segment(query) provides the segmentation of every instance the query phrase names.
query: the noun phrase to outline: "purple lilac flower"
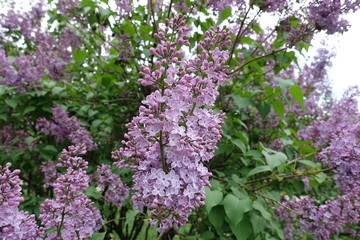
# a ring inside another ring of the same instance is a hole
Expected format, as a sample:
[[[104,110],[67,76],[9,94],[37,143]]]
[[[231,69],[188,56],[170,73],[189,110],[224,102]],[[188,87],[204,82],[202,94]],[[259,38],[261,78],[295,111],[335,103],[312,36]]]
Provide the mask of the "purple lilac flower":
[[[79,7],[79,0],[59,0],[58,3],[58,8],[59,12],[66,15],[70,14],[73,10]]]
[[[29,147],[35,147],[36,145],[36,141],[29,143],[25,140],[31,135],[23,130],[18,130],[14,129],[12,126],[3,126],[3,127],[0,131],[0,143],[5,147],[3,151],[10,151],[14,148],[19,150],[23,150]]]
[[[54,161],[50,160],[43,162],[40,167],[40,169],[44,175],[44,182],[47,187],[52,187],[55,181],[59,176],[59,174],[56,169],[56,165]]]
[[[293,233],[297,230],[301,232],[307,232],[314,236],[314,240],[323,240],[328,239],[333,235],[341,232],[345,229],[344,225],[348,223],[358,223],[360,220],[360,197],[358,193],[354,194],[349,194],[339,197],[335,200],[327,201],[324,204],[317,206],[314,199],[308,197],[298,200],[293,200],[285,202],[275,211],[278,216],[278,218],[286,223],[284,231],[286,239],[294,239]],[[299,215],[285,208],[284,206],[295,210]],[[299,225],[296,229],[294,224],[298,219]]]
[[[19,204],[25,200],[21,196],[20,179],[18,175],[20,174],[20,170],[16,170],[12,171],[8,168],[11,166],[11,163],[7,163],[5,167],[0,166],[0,238],[3,239],[17,240],[19,239],[23,240],[28,239],[32,240],[35,239],[42,239],[42,233],[36,224],[35,217],[34,215],[30,215],[26,212],[20,211],[18,209]]]
[[[135,171],[133,176],[135,193],[132,198],[135,208],[141,210],[146,206],[150,211],[150,223],[154,226],[158,226],[157,231],[162,232],[172,227],[178,228],[187,222],[187,215],[196,207],[204,205],[203,200],[205,196],[204,186],[209,186],[209,178],[211,174],[201,162],[210,160],[214,155],[216,144],[221,137],[222,112],[217,114],[203,106],[213,104],[218,93],[217,88],[226,81],[228,51],[223,51],[219,48],[229,44],[229,34],[225,29],[213,28],[206,32],[204,41],[200,42],[198,46],[199,54],[192,59],[187,60],[183,58],[184,52],[177,47],[189,44],[188,37],[185,33],[185,16],[176,16],[171,20],[166,20],[166,28],[155,35],[160,41],[156,48],[149,49],[151,53],[157,57],[154,66],[142,67],[139,82],[143,85],[156,85],[159,89],[147,96],[139,110],[139,115],[126,125],[129,130],[125,136],[128,141],[123,141],[124,147],[112,153],[114,158],[119,161],[115,164],[120,168],[129,167]],[[167,40],[167,36],[172,33],[178,38],[172,42]]]
[[[224,9],[227,8],[238,7],[241,9],[243,9],[245,7],[246,3],[244,0],[208,0],[208,4],[214,8],[215,10],[220,12]]]
[[[31,11],[25,12],[24,13],[16,12],[12,9],[8,11],[6,15],[2,14],[0,15],[2,20],[0,24],[2,27],[11,31],[19,29],[22,35],[27,40],[34,40],[36,33],[40,30],[39,26],[40,26],[41,19],[45,16],[46,11],[44,9],[44,2],[40,0],[37,4],[32,7]]]
[[[130,0],[115,0],[115,2],[119,10],[120,17],[121,16],[123,16],[129,14],[132,10],[133,12],[133,7]]]
[[[72,143],[77,145],[82,144],[86,145],[88,150],[93,150],[97,148],[97,144],[93,142],[91,137],[85,128],[81,126],[79,120],[75,116],[69,117],[69,113],[62,109],[61,105],[57,105],[52,108],[53,115],[52,122],[44,118],[37,119],[37,128],[40,129],[43,134],[47,135],[51,135],[55,136],[55,140],[58,142],[62,142],[66,139],[70,140]]]
[[[264,3],[264,11],[269,12],[280,11],[280,12],[287,6],[288,2],[289,1],[283,0],[264,0],[263,5]]]
[[[342,33],[348,30],[349,24],[347,20],[341,18],[341,16],[344,12],[344,7],[340,0],[324,0],[318,1],[320,0],[313,0],[308,7],[308,20],[313,23],[313,24],[317,30],[321,30],[325,29],[328,34],[333,34],[337,32]]]
[[[334,168],[333,172],[335,173],[334,179],[337,184],[341,187],[343,191],[347,193],[356,192],[360,195],[360,143],[359,145],[360,137],[360,120],[354,124],[350,124],[346,129],[342,129],[336,132],[332,133],[330,142],[329,146],[323,149],[319,155],[321,159],[324,166]]]
[[[315,146],[328,146],[332,138],[332,134],[347,128],[358,121],[359,121],[359,113],[357,105],[356,97],[360,94],[357,88],[352,88],[347,91],[342,99],[333,105],[327,120],[317,120],[313,121],[310,125],[300,130],[298,134],[301,139],[305,140],[314,141]]]
[[[64,148],[58,162],[57,167],[62,167],[66,168],[66,173],[59,176],[53,185],[56,198],[54,199],[46,199],[40,206],[40,214],[39,218],[43,227],[44,232],[45,231],[53,227],[57,230],[54,233],[48,234],[46,239],[57,239],[60,237],[63,239],[84,239],[88,238],[94,233],[101,228],[104,223],[101,217],[100,211],[93,206],[93,202],[82,193],[89,186],[89,177],[86,173],[86,170],[89,164],[82,158],[75,155],[86,154],[86,145],[78,145],[76,146],[70,146],[67,151]]]
[[[129,194],[129,188],[123,184],[119,176],[111,172],[111,167],[112,166],[103,164],[99,166],[98,165],[97,171],[95,177],[98,187],[105,191],[104,197],[106,201],[113,204],[118,207],[121,207],[126,199],[128,198]]]

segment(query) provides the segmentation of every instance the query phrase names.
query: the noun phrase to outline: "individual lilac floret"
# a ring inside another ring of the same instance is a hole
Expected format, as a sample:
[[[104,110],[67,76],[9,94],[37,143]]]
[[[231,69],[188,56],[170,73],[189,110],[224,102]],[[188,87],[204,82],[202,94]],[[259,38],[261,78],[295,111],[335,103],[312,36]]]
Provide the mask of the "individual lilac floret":
[[[94,207],[92,201],[84,195],[82,191],[86,190],[89,184],[89,177],[86,173],[86,170],[89,164],[82,158],[75,155],[86,154],[86,147],[83,145],[78,145],[76,146],[70,146],[68,150],[63,149],[61,156],[59,157],[57,167],[62,167],[66,168],[66,173],[59,176],[53,185],[56,198],[54,199],[46,199],[40,206],[40,214],[39,218],[45,231],[54,227],[56,231],[48,235],[46,239],[56,239],[60,238],[65,239],[86,239],[102,227],[103,221],[99,210]]]
[[[95,177],[98,187],[105,191],[104,197],[106,201],[113,204],[118,207],[121,207],[126,199],[128,198],[129,194],[129,188],[125,185],[122,182],[119,176],[113,173],[112,173],[110,165],[103,164],[99,166],[98,165],[97,171]]]
[[[226,81],[228,67],[226,63],[230,52],[219,49],[230,44],[230,37],[228,31],[224,28],[211,28],[205,33],[205,37],[197,47],[198,54],[188,60],[184,59],[184,52],[180,47],[189,45],[185,22],[186,18],[182,16],[176,16],[171,19],[165,21],[166,25],[165,29],[155,34],[159,41],[156,48],[151,48],[150,52],[157,58],[154,66],[142,67],[139,82],[145,86],[150,85],[160,88],[146,97],[139,109],[139,115],[126,125],[128,132],[125,136],[128,141],[123,141],[124,147],[113,153],[113,158],[117,160],[116,165],[120,168],[130,168],[135,171],[133,177],[134,183],[133,190],[136,190],[132,198],[135,208],[142,211],[145,207],[150,210],[150,223],[162,232],[172,227],[177,228],[184,225],[188,220],[188,214],[196,208],[204,205],[205,192],[203,186],[209,186],[209,178],[211,174],[201,162],[210,160],[214,155],[216,144],[221,137],[221,126],[224,114],[218,113],[204,107],[213,105],[218,93],[218,86]],[[171,41],[167,40],[169,36],[178,36]]]
[[[8,168],[12,165],[8,162],[4,168],[0,166],[0,239],[19,240],[19,239],[23,240],[42,239],[42,234],[41,232],[36,224],[35,217],[34,215],[30,215],[26,212],[20,211],[18,209],[19,204],[24,200],[21,196],[20,177],[19,179],[20,170],[16,170],[12,171]]]
[[[52,108],[53,115],[52,122],[44,118],[37,119],[37,128],[40,129],[43,134],[47,135],[51,135],[55,136],[55,140],[59,143],[66,139],[70,140],[73,144],[78,145],[82,144],[86,146],[87,150],[93,150],[97,148],[97,144],[93,142],[93,140],[85,128],[80,125],[80,121],[74,116],[70,117],[68,112],[62,109],[61,105],[57,105]]]

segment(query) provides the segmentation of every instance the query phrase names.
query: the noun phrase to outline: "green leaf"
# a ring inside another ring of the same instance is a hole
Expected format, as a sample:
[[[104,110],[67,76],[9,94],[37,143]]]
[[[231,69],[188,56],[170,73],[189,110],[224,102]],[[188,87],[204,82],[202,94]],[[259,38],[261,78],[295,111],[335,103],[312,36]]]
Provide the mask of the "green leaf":
[[[262,118],[265,119],[268,114],[270,113],[271,109],[271,105],[266,103],[260,103],[256,105],[257,108]]]
[[[65,87],[61,87],[57,86],[52,89],[52,94],[55,95],[59,95],[64,89],[65,91]]]
[[[248,239],[252,232],[252,225],[248,218],[244,218],[240,223],[236,225],[230,224],[230,227],[233,232],[238,240],[246,240]]]
[[[131,225],[131,224],[134,220],[137,214],[141,212],[140,211],[135,209],[131,209],[133,210],[129,210],[126,214],[126,218],[125,225]]]
[[[83,50],[79,49],[77,49],[73,51],[73,56],[76,64],[81,65],[85,60],[87,56],[87,52]]]
[[[231,142],[241,150],[241,152],[245,154],[246,152],[246,145],[239,139],[231,139]]]
[[[133,25],[128,21],[126,21],[123,26],[123,29],[125,33],[131,36],[133,36],[136,32],[136,31]]]
[[[267,220],[270,220],[271,219],[271,215],[258,200],[255,200],[253,203],[252,207],[257,210],[260,211],[261,215]]]
[[[299,160],[298,162],[311,167],[313,168],[317,168],[319,166],[317,164],[312,161],[308,160]]]
[[[101,199],[103,197],[101,193],[97,191],[95,186],[90,185],[85,191],[85,195],[89,197],[91,197],[95,199]]]
[[[273,171],[272,170],[269,166],[260,166],[258,167],[257,167],[251,170],[246,177],[248,178],[249,177],[258,173],[269,171]]]
[[[14,109],[16,108],[19,102],[19,100],[15,98],[10,98],[12,99],[5,99],[5,102],[6,104]]]
[[[321,184],[322,183],[326,180],[327,175],[325,173],[321,172],[315,176],[316,181]]]
[[[254,211],[250,218],[250,220],[252,224],[254,235],[256,235],[264,229],[266,224],[266,220],[262,217],[261,217],[257,214]]]
[[[294,80],[290,79],[283,79],[275,77],[275,82],[279,85],[281,89],[286,89],[292,86],[293,84],[294,86]]]
[[[48,145],[44,147],[44,150],[52,152],[57,153],[58,151],[55,146],[51,145]]]
[[[241,205],[241,203],[237,197],[236,197],[232,194],[228,194],[224,199],[224,201],[223,202],[226,214],[228,217],[230,221],[230,224],[236,225],[242,220],[244,213],[244,209]]]
[[[27,106],[23,112],[24,115],[35,110],[36,108],[33,106]]]
[[[284,113],[285,111],[283,102],[280,100],[278,99],[274,101],[272,105],[273,107],[275,112],[282,118],[284,117]]]
[[[210,213],[211,209],[215,206],[220,204],[223,198],[223,193],[217,190],[211,191],[209,187],[205,187],[206,196],[205,203],[205,207],[208,213]]]
[[[240,109],[244,108],[252,104],[252,102],[251,98],[245,98],[238,96],[240,95],[234,94],[230,94],[232,95],[228,95],[232,97],[234,101],[236,106]]]
[[[226,9],[222,9],[224,10],[220,13],[218,21],[216,24],[217,25],[219,25],[225,20],[232,15],[232,12],[230,8],[224,8]]]
[[[218,232],[221,232],[222,228],[222,225],[224,221],[225,217],[225,212],[223,206],[219,205],[212,208],[209,214],[209,220]]]
[[[275,151],[271,149],[267,148],[261,153],[265,156],[266,161],[271,168],[271,169],[275,169],[273,168],[277,167],[286,162],[287,158],[287,157],[284,153]]]
[[[305,111],[304,100],[304,96],[302,91],[300,87],[296,85],[292,86],[289,90],[289,92],[296,102],[297,101],[299,103],[303,111]]]
[[[91,238],[88,239],[90,240],[101,240],[105,239],[106,232],[100,232],[102,233],[98,232],[100,233],[94,233]]]

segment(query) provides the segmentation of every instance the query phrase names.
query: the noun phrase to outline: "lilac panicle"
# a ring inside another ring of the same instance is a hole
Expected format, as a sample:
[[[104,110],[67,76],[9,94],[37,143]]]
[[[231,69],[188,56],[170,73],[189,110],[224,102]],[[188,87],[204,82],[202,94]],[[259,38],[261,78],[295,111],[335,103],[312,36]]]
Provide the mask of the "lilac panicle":
[[[284,231],[287,239],[294,239],[294,232],[297,231],[310,233],[314,238],[316,240],[323,240],[328,239],[333,235],[341,232],[345,230],[345,224],[350,223],[358,223],[360,220],[360,197],[358,193],[356,194],[347,194],[339,197],[339,199],[327,201],[323,204],[319,205],[315,205],[315,199],[307,197],[297,201],[293,200],[283,203],[284,206],[280,206],[276,211],[276,213],[281,221],[287,222]],[[284,207],[285,206],[296,211],[300,215],[298,215]],[[300,225],[296,228],[293,223],[298,221]]]
[[[315,205],[315,199],[311,198],[306,198],[299,201],[290,201],[283,203],[289,207],[300,213],[300,217],[281,206],[277,212],[279,219],[287,222],[286,226],[284,230],[288,239],[293,239],[293,233],[297,230],[293,224],[296,219],[299,220],[299,232],[307,232],[314,236],[314,239],[322,240],[331,238],[331,236],[345,231],[352,235],[357,236],[347,224],[357,224],[360,220],[360,129],[360,116],[358,110],[356,98],[359,94],[358,89],[354,88],[347,91],[342,99],[338,102],[334,104],[326,120],[319,120],[313,121],[311,125],[301,131],[299,134],[304,139],[314,141],[317,146],[322,148],[317,159],[322,161],[323,165],[333,171],[335,183],[341,187],[341,192],[345,194],[340,196],[335,200],[327,201],[320,205]]]
[[[122,182],[119,176],[113,173],[112,173],[110,165],[103,164],[97,167],[97,171],[95,177],[98,187],[105,191],[104,196],[105,200],[110,203],[118,207],[121,207],[126,199],[128,198],[129,194],[129,188],[125,185]]]
[[[43,134],[47,135],[51,135],[55,136],[55,140],[59,143],[66,139],[70,140],[73,144],[78,145],[83,144],[87,146],[87,150],[93,150],[97,148],[97,144],[93,142],[93,140],[85,128],[80,125],[80,121],[74,116],[70,117],[68,112],[62,109],[61,105],[57,105],[52,108],[53,115],[52,122],[44,118],[37,119],[37,128],[40,129]]]
[[[214,155],[216,144],[221,137],[221,123],[224,115],[203,107],[213,105],[218,93],[218,86],[224,83],[227,79],[227,67],[228,51],[222,51],[221,47],[230,44],[229,32],[224,28],[211,28],[205,35],[204,41],[200,42],[198,46],[199,54],[189,60],[185,59],[181,46],[189,46],[185,22],[186,18],[182,16],[176,16],[170,20],[166,20],[166,28],[154,35],[159,41],[156,47],[149,50],[157,59],[154,66],[142,66],[139,81],[144,86],[151,85],[159,88],[145,98],[139,110],[139,115],[126,125],[128,132],[125,136],[128,140],[122,142],[125,146],[113,152],[113,158],[117,160],[116,165],[120,168],[131,168],[135,172],[133,176],[134,184],[132,189],[136,191],[132,198],[135,208],[141,210],[146,206],[150,211],[150,222],[160,233],[172,227],[178,228],[188,221],[187,215],[195,208],[204,205],[205,192],[203,186],[209,186],[209,178],[211,174],[202,163],[211,159]],[[172,41],[167,40],[170,33],[177,37]]]
[[[309,3],[307,14],[308,20],[314,25],[316,30],[326,30],[327,34],[342,33],[348,30],[349,26],[350,26],[348,21],[342,18],[343,15],[349,12],[359,10],[360,2],[358,1],[322,0],[314,0]]]
[[[20,174],[20,170],[16,170],[12,171],[8,168],[11,166],[11,163],[7,163],[5,167],[0,166],[0,239],[19,240],[28,240],[42,239],[42,233],[36,224],[35,217],[34,215],[30,215],[26,212],[20,211],[18,209],[19,204],[25,200],[21,196],[20,179],[18,175]]]
[[[68,150],[64,149],[59,159],[57,166],[66,168],[66,173],[60,174],[53,185],[56,198],[54,199],[46,199],[40,206],[40,214],[39,218],[43,227],[42,227],[44,231],[54,227],[56,231],[47,235],[46,239],[74,239],[84,239],[88,238],[103,226],[103,221],[99,210],[94,207],[92,201],[84,195],[82,191],[86,190],[89,184],[89,177],[86,173],[86,171],[88,164],[84,159],[75,155],[81,155],[86,153],[86,145],[78,145],[76,146],[70,146]]]

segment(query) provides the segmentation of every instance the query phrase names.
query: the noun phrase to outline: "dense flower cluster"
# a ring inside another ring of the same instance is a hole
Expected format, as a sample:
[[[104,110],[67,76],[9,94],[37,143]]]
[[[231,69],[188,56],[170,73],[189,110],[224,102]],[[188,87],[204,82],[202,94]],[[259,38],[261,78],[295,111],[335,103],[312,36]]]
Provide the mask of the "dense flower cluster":
[[[59,159],[58,167],[66,168],[66,174],[60,174],[53,185],[56,198],[54,199],[46,199],[40,206],[40,214],[39,218],[42,222],[43,230],[47,230],[51,228],[56,228],[55,232],[48,234],[46,239],[57,239],[60,237],[63,239],[83,239],[88,238],[94,233],[102,227],[103,223],[100,213],[100,211],[95,208],[92,201],[84,195],[83,191],[89,186],[89,177],[86,173],[86,170],[89,164],[82,158],[76,155],[86,154],[86,148],[83,144],[76,146],[70,146],[68,150],[64,149]]]
[[[119,161],[115,164],[120,168],[131,167],[135,172],[133,179],[135,183],[133,187],[136,192],[132,198],[135,208],[142,210],[144,206],[150,209],[151,215],[150,221],[153,226],[158,225],[158,231],[163,231],[173,226],[177,228],[187,223],[187,215],[196,207],[203,205],[205,196],[204,187],[210,185],[208,180],[211,175],[201,161],[208,161],[213,157],[217,142],[221,136],[221,126],[223,114],[216,114],[203,106],[213,104],[218,93],[217,87],[225,82],[227,69],[225,63],[228,57],[228,52],[220,50],[217,44],[221,47],[229,44],[229,34],[225,29],[213,28],[206,32],[204,41],[200,42],[198,48],[201,53],[189,60],[183,59],[184,51],[178,50],[180,46],[189,44],[185,31],[185,18],[181,16],[176,16],[171,21],[167,20],[165,31],[160,31],[155,35],[160,41],[156,48],[151,48],[150,52],[158,58],[154,66],[142,67],[140,83],[144,85],[152,85],[160,88],[147,96],[139,110],[139,116],[134,118],[126,127],[130,130],[125,136],[128,140],[122,143],[126,146],[113,153],[113,157]],[[169,34],[176,34],[177,38],[174,42],[166,40]]]
[[[356,98],[359,94],[358,90],[355,88],[349,89],[343,98],[332,106],[328,119],[324,120],[317,120],[313,121],[310,125],[300,130],[298,134],[301,139],[310,141],[314,141],[314,146],[328,146],[328,145],[332,138],[332,134],[347,128],[353,124],[359,121],[359,111],[358,111]]]
[[[14,147],[14,148],[19,150],[23,150],[29,147],[34,147],[37,143],[34,141],[30,143],[29,143],[25,140],[31,135],[23,130],[17,130],[15,129],[11,126],[4,126],[0,131],[0,143],[6,147],[2,150],[4,151],[8,151],[6,150],[10,148],[8,147]]]
[[[335,168],[332,170],[335,174],[334,178],[336,183],[341,187],[344,192],[351,193],[356,193],[360,195],[360,143],[359,145],[360,137],[360,121],[358,120],[355,124],[351,124],[345,129],[338,130],[337,132],[332,133],[330,142],[329,146],[321,151],[320,156],[325,167]]]
[[[122,182],[119,176],[113,173],[112,173],[110,165],[103,164],[97,167],[97,171],[95,177],[98,187],[100,187],[104,192],[104,197],[106,201],[118,207],[121,207],[126,199],[128,198],[129,194],[129,188],[125,185]]]
[[[19,239],[23,240],[27,239],[32,240],[37,239],[41,239],[41,232],[36,224],[35,217],[34,215],[30,215],[26,212],[20,211],[18,209],[19,204],[24,200],[21,196],[20,177],[19,179],[20,170],[16,170],[12,171],[8,168],[12,165],[9,162],[4,168],[0,166],[0,239],[19,240]]]
[[[220,12],[224,9],[226,8],[230,8],[235,6],[242,7],[246,4],[244,0],[234,0],[236,1],[230,0],[208,0],[208,4],[211,6],[216,10]]]
[[[44,1],[40,1],[35,5],[34,5],[30,11],[24,13],[16,12],[12,9],[8,11],[6,15],[2,13],[0,16],[2,20],[0,24],[3,28],[11,31],[15,30],[19,30],[24,38],[28,40],[34,40],[36,37],[36,35],[39,31],[39,27],[41,20],[45,15],[46,11],[44,9]]]
[[[359,9],[360,3],[359,1],[346,1],[334,0],[336,1],[330,0],[313,0],[308,7],[308,14],[307,12],[308,20],[314,25],[317,30],[326,30],[327,34],[342,33],[348,30],[349,25],[348,21],[342,18],[343,15],[351,11],[355,11]]]
[[[49,187],[53,186],[54,182],[55,182],[59,175],[59,174],[56,169],[56,164],[54,161],[50,160],[43,162],[40,167],[40,169],[44,175],[44,182],[47,187]]]
[[[80,37],[71,27],[64,27],[57,36],[45,32],[41,26],[41,22],[46,12],[42,1],[33,7],[31,11],[22,13],[9,10],[6,15],[1,15],[5,20],[1,22],[1,26],[10,33],[1,32],[0,36],[3,40],[1,41],[7,41],[12,45],[12,39],[8,37],[18,38],[17,34],[10,34],[20,30],[22,35],[30,46],[32,50],[27,52],[19,56],[15,56],[13,60],[9,61],[10,57],[4,49],[0,49],[0,83],[5,85],[17,87],[18,92],[24,92],[31,89],[37,89],[41,87],[42,78],[48,75],[51,79],[60,82],[65,76],[65,68],[72,58],[72,50],[78,48],[80,43]],[[65,1],[58,1],[60,6]],[[69,4],[67,0],[65,4]]]
[[[352,89],[347,92],[345,96],[338,103],[334,105],[329,114],[329,118],[325,120],[321,120],[313,121],[310,126],[300,131],[299,135],[305,139],[314,141],[317,147],[324,147],[317,158],[321,160],[324,166],[330,168],[334,173],[334,179],[336,183],[346,195],[339,196],[337,200],[327,201],[321,205],[317,206],[314,202],[314,198],[306,198],[299,201],[290,201],[283,203],[288,207],[293,209],[301,215],[297,216],[284,207],[280,207],[277,211],[279,219],[287,222],[285,230],[288,239],[292,239],[295,228],[293,224],[296,219],[299,218],[299,230],[314,235],[315,239],[329,239],[331,235],[346,231],[353,235],[355,233],[345,228],[345,224],[358,223],[360,220],[360,153],[359,134],[360,120],[357,105],[356,97],[359,92]]]
[[[97,145],[93,141],[91,137],[85,128],[81,126],[79,120],[75,116],[69,117],[69,113],[65,110],[64,111],[60,105],[57,105],[52,108],[53,117],[51,121],[44,118],[37,119],[37,128],[41,130],[42,133],[46,135],[53,135],[58,143],[62,142],[66,139],[70,140],[73,144],[77,145],[84,144],[87,148],[87,150],[93,150],[97,148]]]
[[[276,210],[279,219],[286,222],[286,226],[284,230],[287,239],[295,239],[293,234],[295,230],[294,224],[299,217],[299,231],[303,232],[307,232],[314,236],[314,240],[320,240],[329,239],[332,234],[336,234],[342,232],[344,229],[344,225],[348,223],[358,223],[360,220],[360,196],[355,194],[346,194],[348,195],[341,196],[335,200],[327,201],[323,204],[319,206],[315,205],[315,199],[307,197],[297,201],[293,200],[285,203]],[[299,215],[286,209],[285,206],[296,211]]]

